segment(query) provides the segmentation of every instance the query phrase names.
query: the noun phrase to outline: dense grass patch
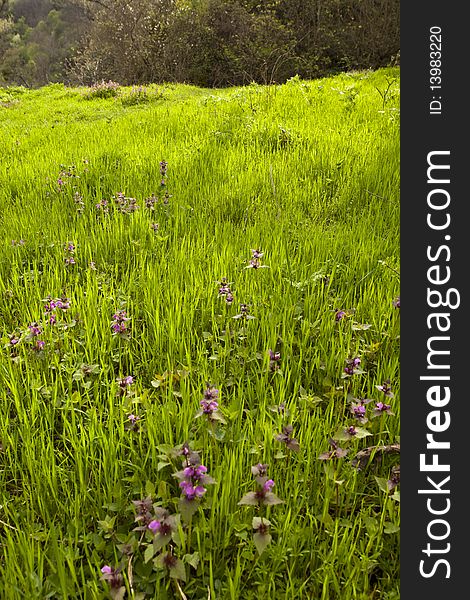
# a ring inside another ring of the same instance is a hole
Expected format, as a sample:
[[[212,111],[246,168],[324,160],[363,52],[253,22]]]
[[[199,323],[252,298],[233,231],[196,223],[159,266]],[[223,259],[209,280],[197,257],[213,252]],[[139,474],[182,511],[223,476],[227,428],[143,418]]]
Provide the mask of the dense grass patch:
[[[399,70],[359,72],[316,81],[292,80],[281,86],[209,90],[179,85],[117,90],[113,97],[93,97],[85,90],[54,85],[35,91],[6,89],[0,109],[0,204],[1,208],[0,301],[2,348],[0,359],[0,576],[3,598],[101,598],[112,597],[214,599],[395,599],[399,597],[399,334],[399,105]],[[182,563],[170,568],[161,568],[152,530],[136,531],[136,501],[151,498],[150,514],[161,508],[180,515],[182,490],[173,474],[186,465],[172,450],[187,442],[213,478],[201,500],[189,501],[196,514],[179,522],[179,535],[164,545]],[[238,504],[242,497],[266,484],[273,479],[272,493],[284,503]],[[272,541],[259,553],[253,537],[253,517],[269,519]],[[195,418],[208,385],[215,386],[218,409]],[[255,481],[251,466],[268,464],[266,478]]]

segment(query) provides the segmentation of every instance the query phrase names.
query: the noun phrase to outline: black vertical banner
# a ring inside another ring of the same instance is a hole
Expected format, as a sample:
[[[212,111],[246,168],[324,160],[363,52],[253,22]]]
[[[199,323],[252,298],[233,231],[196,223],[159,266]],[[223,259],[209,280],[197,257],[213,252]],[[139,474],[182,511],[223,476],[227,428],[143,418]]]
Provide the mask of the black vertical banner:
[[[469,210],[470,198],[463,181],[469,176],[467,141],[470,132],[466,80],[468,76],[466,45],[470,37],[463,11],[465,4],[430,0],[423,3],[403,2],[401,6],[401,347],[401,478],[402,512],[401,541],[401,600],[456,598],[469,597],[468,576],[470,572],[466,548],[470,530],[466,482],[470,477],[466,464],[470,435],[467,415],[470,402],[467,381],[470,374],[466,344],[469,338],[468,293],[470,247]]]

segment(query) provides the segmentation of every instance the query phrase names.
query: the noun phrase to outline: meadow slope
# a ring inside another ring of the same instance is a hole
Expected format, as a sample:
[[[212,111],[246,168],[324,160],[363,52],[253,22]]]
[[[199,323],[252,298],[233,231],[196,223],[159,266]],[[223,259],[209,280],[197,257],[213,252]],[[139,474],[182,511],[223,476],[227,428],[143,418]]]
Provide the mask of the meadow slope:
[[[53,85],[38,90],[0,89],[0,383],[0,596],[1,600],[60,598],[253,599],[390,600],[399,598],[399,68],[345,74],[310,82],[295,78],[281,86],[258,86],[211,90],[179,85],[120,88],[101,99],[98,91]],[[199,463],[208,468],[205,477],[181,472]],[[192,466],[183,454],[186,442],[194,452]]]

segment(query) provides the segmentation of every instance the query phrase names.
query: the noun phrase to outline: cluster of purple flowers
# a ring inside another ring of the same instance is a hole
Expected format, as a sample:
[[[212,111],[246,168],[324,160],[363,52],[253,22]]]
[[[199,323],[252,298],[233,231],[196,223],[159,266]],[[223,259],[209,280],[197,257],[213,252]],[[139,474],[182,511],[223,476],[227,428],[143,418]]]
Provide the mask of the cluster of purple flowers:
[[[219,283],[218,281],[219,288],[218,293],[219,297],[225,297],[226,303],[230,305],[231,304],[233,303],[234,299],[233,293],[230,286],[231,285],[226,277],[223,277]]]
[[[251,250],[252,254],[252,258],[249,261],[247,266],[244,268],[250,268],[255,269],[262,268],[266,268],[269,266],[261,264],[261,258],[263,257],[264,253],[258,249],[253,249]]]
[[[356,420],[360,423],[364,423],[367,422],[366,413],[366,405],[373,401],[370,399],[356,399],[356,401],[351,403],[351,412]]]
[[[218,404],[217,400],[219,396],[219,390],[213,386],[208,385],[204,392],[204,398],[200,401],[201,409],[204,414],[211,414],[218,409]]]
[[[354,417],[359,423],[363,424],[368,421],[366,414],[366,406],[374,401],[371,399],[366,399],[362,398],[360,399],[354,399],[351,403],[351,412]],[[385,403],[381,401],[375,403],[373,410],[372,408],[371,418],[382,416],[384,414],[394,415],[391,409],[391,405]],[[387,394],[391,394],[390,388],[386,388]],[[393,395],[387,397],[393,397]]]
[[[130,334],[129,333],[128,323],[130,320],[125,310],[120,310],[113,314],[112,318],[113,320],[111,326],[112,331],[114,335],[126,336]]]
[[[61,170],[57,179],[58,191],[62,192],[64,188],[71,179],[79,177],[76,172],[76,166],[72,165],[67,167],[64,165],[60,165]]]
[[[250,314],[248,305],[244,303],[240,304],[240,313],[232,317],[235,319],[241,319],[245,321],[248,320],[255,319],[256,317]]]
[[[134,382],[133,377],[129,375],[121,378],[117,378],[116,381],[118,384],[118,395],[121,396],[130,395],[130,387]]]
[[[78,192],[74,192],[73,199],[77,207],[77,211],[80,215],[81,214],[83,213],[85,208],[85,203],[83,202],[83,198]]]
[[[45,302],[44,309],[45,314],[48,318],[48,322],[52,325],[56,323],[57,319],[57,313],[54,311],[60,310],[64,312],[70,308],[70,300],[67,298],[58,298],[54,299],[49,295]]]
[[[110,209],[108,200],[104,199],[101,200],[95,205],[98,210],[104,214],[108,214]]]
[[[101,79],[101,82],[96,82],[90,86],[89,86],[84,95],[85,99],[102,98],[106,98],[116,96],[121,85],[111,80],[106,81]]]
[[[76,264],[75,258],[74,254],[75,254],[76,247],[73,242],[68,242],[65,246],[66,257],[65,258],[65,263],[67,266]]]
[[[101,568],[102,580],[108,582],[112,590],[118,589],[122,587],[124,581],[121,573],[119,568],[115,569],[108,565],[106,565]]]
[[[182,450],[183,458],[183,469],[173,475],[180,480],[179,486],[182,492],[182,497],[185,502],[190,503],[199,500],[206,492],[206,488],[203,486],[215,483],[215,480],[207,474],[207,468],[202,464],[198,453],[190,450],[188,445],[184,445]]]
[[[344,458],[348,454],[349,450],[341,448],[338,444],[334,439],[330,438],[329,441],[329,445],[331,446],[331,450],[321,454],[318,457],[319,460],[330,460],[334,458]]]
[[[219,395],[219,391],[214,385],[207,384],[206,388],[204,392],[203,398],[200,402],[200,410],[196,413],[195,418],[205,415],[209,422],[213,423],[217,421],[224,423],[226,422],[219,409],[219,405],[218,401]]]
[[[346,359],[346,365],[343,372],[343,377],[346,377],[354,375],[364,373],[359,367],[361,363],[361,359],[359,357],[350,358]]]
[[[28,327],[29,332],[26,336],[25,340],[33,342],[33,350],[40,351],[44,349],[45,345],[45,341],[38,338],[43,332],[43,328],[36,322],[32,322]]]
[[[268,465],[259,463],[251,468],[252,475],[253,475],[258,486],[256,491],[245,494],[238,503],[240,505],[263,506],[261,505],[269,506],[283,503],[284,502],[271,491],[275,484],[273,479],[268,478],[267,473]]]
[[[139,207],[136,198],[124,196],[126,195],[122,192],[118,192],[115,196],[112,197],[119,212],[123,213],[123,214],[135,212]]]
[[[273,351],[270,349],[268,350],[269,360],[269,370],[272,372],[277,371],[280,367],[281,354],[277,351]]]

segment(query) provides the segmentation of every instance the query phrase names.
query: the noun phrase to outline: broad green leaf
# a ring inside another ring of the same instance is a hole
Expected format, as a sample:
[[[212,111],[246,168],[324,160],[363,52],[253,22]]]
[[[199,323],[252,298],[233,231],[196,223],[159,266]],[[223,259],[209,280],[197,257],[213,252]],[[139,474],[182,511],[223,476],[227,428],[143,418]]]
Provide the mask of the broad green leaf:
[[[188,554],[184,555],[183,559],[184,561],[195,569],[197,569],[198,565],[200,561],[200,557],[198,552],[194,552],[193,554]]]
[[[387,494],[389,493],[388,482],[387,484],[387,479],[374,476],[375,479],[379,487],[379,489]]]
[[[272,536],[268,533],[263,534],[256,532],[253,536],[253,541],[260,556],[272,541]]]
[[[152,560],[155,554],[156,550],[153,545],[154,544],[149,544],[145,550],[144,555],[144,563],[148,563],[151,559]]]
[[[186,582],[186,570],[183,562],[179,559],[177,559],[174,565],[170,569],[170,577]]]
[[[400,531],[400,527],[390,522],[385,522],[384,525],[384,533],[389,534],[391,534],[396,533]]]

